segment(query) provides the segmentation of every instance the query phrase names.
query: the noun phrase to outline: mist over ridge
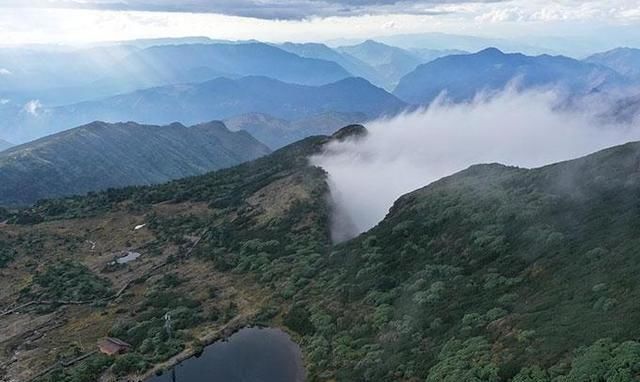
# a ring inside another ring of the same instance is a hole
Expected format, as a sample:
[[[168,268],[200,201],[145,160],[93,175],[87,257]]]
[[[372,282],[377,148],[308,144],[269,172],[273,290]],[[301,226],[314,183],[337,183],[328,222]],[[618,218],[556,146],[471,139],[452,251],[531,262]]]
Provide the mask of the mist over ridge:
[[[637,120],[626,123],[617,123],[601,119],[601,113],[609,107],[599,98],[586,98],[566,108],[566,100],[560,91],[554,89],[518,91],[514,85],[500,92],[479,94],[469,103],[449,104],[443,96],[426,108],[387,119],[380,119],[367,124],[368,135],[362,137],[329,143],[322,154],[310,158],[311,163],[327,170],[333,208],[332,236],[334,241],[341,242],[368,230],[380,222],[398,197],[475,164],[498,162],[507,165],[532,168],[579,157],[604,148],[640,138]]]

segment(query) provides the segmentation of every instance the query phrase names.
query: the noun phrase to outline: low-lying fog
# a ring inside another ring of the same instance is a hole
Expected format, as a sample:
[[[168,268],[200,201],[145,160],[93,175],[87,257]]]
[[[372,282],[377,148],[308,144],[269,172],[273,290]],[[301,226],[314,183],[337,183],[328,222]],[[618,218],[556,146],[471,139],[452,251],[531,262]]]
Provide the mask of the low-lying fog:
[[[561,98],[555,91],[531,91],[521,92],[509,89],[492,96],[479,96],[471,103],[453,105],[440,101],[426,109],[392,118],[368,123],[369,135],[359,140],[348,140],[329,144],[323,154],[311,158],[312,163],[325,169],[328,173],[334,210],[332,232],[334,241],[339,242],[353,237],[371,228],[383,219],[395,200],[402,195],[475,164],[496,162],[530,168],[578,157],[617,144],[640,139],[640,133],[632,125],[615,125],[605,122],[597,116],[607,107],[598,101],[585,102],[570,109],[560,108]]]

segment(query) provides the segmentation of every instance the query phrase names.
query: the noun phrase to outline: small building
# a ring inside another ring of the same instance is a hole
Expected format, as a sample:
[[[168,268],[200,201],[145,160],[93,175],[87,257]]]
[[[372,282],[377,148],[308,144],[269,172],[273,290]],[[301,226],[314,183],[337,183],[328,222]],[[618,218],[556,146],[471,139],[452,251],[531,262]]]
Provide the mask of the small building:
[[[98,348],[101,353],[111,356],[125,353],[129,351],[131,347],[131,345],[127,343],[116,338],[108,337],[103,339],[98,342]]]

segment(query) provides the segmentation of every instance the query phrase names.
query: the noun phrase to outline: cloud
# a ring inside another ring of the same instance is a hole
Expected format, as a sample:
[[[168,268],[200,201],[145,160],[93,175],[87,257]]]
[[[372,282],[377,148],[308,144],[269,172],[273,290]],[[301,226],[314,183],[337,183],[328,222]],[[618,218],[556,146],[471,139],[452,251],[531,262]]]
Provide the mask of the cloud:
[[[130,11],[210,13],[267,19],[282,19],[297,20],[318,17],[349,16],[392,14],[434,15],[454,12],[475,13],[476,20],[497,22],[514,21],[555,21],[603,17],[610,19],[620,17],[637,19],[640,11],[636,0],[565,0],[561,1],[539,0],[180,0],[62,0],[0,0],[0,6],[27,8],[73,8]]]
[[[0,76],[5,76],[12,75],[12,72],[5,68],[0,68]]]
[[[581,2],[570,0],[515,0],[492,2],[469,2],[465,0],[375,1],[356,2],[336,0],[328,1],[296,0],[242,0],[210,2],[219,8],[205,8],[199,13],[186,2],[172,1],[173,7],[160,7],[165,1],[150,0],[145,7],[135,2],[60,1],[48,0],[0,0],[0,41],[7,45],[28,44],[70,44],[166,37],[206,36],[214,39],[241,40],[257,39],[268,42],[329,42],[335,44],[345,44],[373,38],[380,39],[393,35],[415,35],[409,39],[411,47],[470,49],[480,49],[477,37],[498,39],[508,42],[513,51],[527,49],[528,53],[554,53],[580,57],[621,46],[640,47],[640,29],[636,27],[640,17],[637,0],[604,0]],[[454,34],[453,39],[441,40],[419,35],[432,32]],[[176,11],[192,9],[193,13]],[[233,15],[248,15],[254,17],[242,17]]]
[[[40,0],[25,2],[21,0],[4,0],[0,5],[8,7],[77,8],[129,11],[215,13],[228,15],[272,19],[303,19],[315,17],[347,16],[396,13],[401,14],[438,14],[442,12],[434,8],[444,4],[485,3],[503,2],[508,0],[363,0],[185,0],[181,1],[169,0]]]
[[[475,20],[479,22],[499,23],[506,22],[564,22],[572,20],[606,20],[610,22],[616,20],[623,20],[630,21],[637,20],[640,13],[637,0],[568,0],[562,1],[532,0],[527,2],[521,1],[513,1],[498,7],[479,7]]]
[[[40,101],[38,100],[31,100],[24,105],[23,110],[28,113],[34,116],[35,116],[39,115],[41,108],[42,110],[42,105]]]
[[[553,91],[520,92],[507,90],[494,97],[480,97],[468,104],[449,105],[438,103],[425,110],[399,116],[393,119],[375,121],[368,124],[369,135],[362,140],[331,143],[323,154],[311,158],[311,163],[325,169],[329,175],[329,183],[334,209],[333,238],[337,241],[348,239],[373,227],[384,217],[395,200],[402,195],[475,164],[496,162],[530,168],[578,157],[611,146],[640,138],[640,127],[604,125],[595,116],[599,110],[597,102],[574,109],[561,111],[557,106],[560,99]]]

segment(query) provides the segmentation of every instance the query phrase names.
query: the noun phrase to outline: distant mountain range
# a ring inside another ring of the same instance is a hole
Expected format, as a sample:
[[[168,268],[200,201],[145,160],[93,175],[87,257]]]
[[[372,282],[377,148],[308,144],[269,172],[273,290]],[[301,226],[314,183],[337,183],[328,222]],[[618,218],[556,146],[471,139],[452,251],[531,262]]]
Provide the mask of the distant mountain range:
[[[438,58],[453,55],[469,54],[469,52],[467,51],[455,49],[446,49],[438,50],[440,49],[418,48],[407,50],[407,51],[418,57],[423,63],[427,63],[432,61]]]
[[[577,34],[573,36],[521,36],[517,37],[507,36],[496,38],[434,32],[406,34],[397,34],[382,36],[370,36],[373,40],[408,50],[427,48],[439,50],[448,50],[453,49],[473,52],[481,50],[487,47],[494,47],[507,52],[519,52],[529,55],[551,54],[556,55],[560,54],[575,58],[582,58],[599,51],[611,49],[610,42],[597,36],[595,29],[593,35]],[[619,28],[621,45],[638,47],[640,39],[640,32],[635,24],[630,23],[629,25]],[[351,44],[359,41],[353,40],[341,39],[330,41],[331,45],[340,45]]]
[[[461,51],[441,49],[442,45],[435,44],[433,49],[411,42],[420,35],[405,39],[398,37],[405,49],[371,40],[358,44],[333,48],[319,43],[287,43],[276,45],[251,41],[245,42],[218,41],[200,38],[144,40],[130,43],[115,43],[84,49],[74,49],[66,47],[0,48],[0,136],[14,142],[22,143],[96,120],[111,122],[132,121],[150,124],[165,124],[177,121],[187,124],[243,116],[231,124],[242,125],[271,147],[278,147],[301,138],[306,134],[328,133],[343,123],[360,122],[383,115],[394,115],[408,106],[427,104],[443,93],[453,102],[467,101],[479,92],[500,90],[513,80],[523,88],[558,86],[577,96],[640,82],[638,49],[621,48],[592,56],[582,61],[560,56],[527,56],[520,54],[506,54],[496,49],[488,49],[472,54]],[[312,128],[305,119],[318,115]],[[244,114],[267,115],[256,119]],[[343,115],[365,115],[353,119]]]
[[[516,51],[534,55],[548,53],[559,53],[555,50],[530,44],[522,41],[514,41],[507,38],[490,38],[466,35],[462,35],[432,32],[426,33],[400,34],[385,36],[375,36],[371,37],[372,40],[407,50],[423,49],[427,48],[437,50],[459,50],[471,52],[478,51],[491,46],[507,51],[512,52]],[[335,45],[344,45],[354,42],[346,40],[338,40],[330,42]]]
[[[609,51],[593,55],[584,60],[587,62],[602,65],[615,70],[619,73],[628,77],[640,80],[640,49],[626,48],[618,48]]]
[[[361,44],[331,48],[323,44],[313,43],[305,43],[301,44],[289,43],[277,45],[282,49],[303,57],[321,59],[335,62],[355,76],[364,78],[376,85],[389,90],[394,88],[401,77],[415,69],[420,64],[425,63],[446,55],[466,52],[451,50],[421,49],[407,50],[373,41],[368,40]]]
[[[500,90],[514,80],[522,88],[558,86],[573,94],[586,94],[593,91],[599,91],[625,83],[625,78],[613,70],[605,67],[560,56],[527,56],[520,54],[506,54],[495,48],[489,48],[473,54],[447,56],[419,66],[416,70],[403,77],[393,93],[404,101],[415,104],[427,104],[443,93],[454,102],[469,100],[479,92]]]
[[[329,112],[348,113],[361,113],[370,118],[396,114],[406,108],[407,104],[385,91],[360,78],[348,78],[334,83],[321,86],[310,86],[291,84],[265,77],[246,77],[238,79],[219,78],[202,83],[175,85],[147,89],[99,100],[52,108],[38,108],[29,112],[23,111],[0,120],[0,134],[15,142],[23,142],[96,120],[111,122],[128,121],[151,124],[164,124],[176,121],[187,124],[193,124],[211,120],[219,120],[246,113],[266,113],[280,119],[295,120]]]
[[[268,154],[271,150],[245,132],[231,132],[220,122],[212,122],[189,127],[176,123],[166,126],[152,126],[129,123],[110,124],[102,122],[96,122],[65,131],[27,144],[21,145],[0,153],[0,205],[18,205],[32,203],[43,198],[80,194],[115,187],[161,183],[173,179],[181,178],[231,166]]]
[[[337,50],[344,54],[349,55],[369,64],[385,82],[389,87],[395,86],[402,77],[413,70],[419,65],[425,62],[417,56],[409,52],[399,48],[387,45],[372,40],[368,40],[360,44],[356,45],[339,47]]]
[[[387,88],[387,84],[381,75],[369,62],[361,60],[348,54],[345,54],[336,49],[333,49],[323,44],[315,43],[288,43],[278,45],[279,48],[303,57],[319,59],[335,62],[347,70],[354,76],[365,78],[372,83],[381,87]]]
[[[10,142],[0,139],[0,151],[3,151],[13,146]]]
[[[328,112],[292,121],[273,117],[267,114],[257,113],[250,113],[237,116],[224,120],[225,125],[232,131],[243,130],[248,132],[253,136],[273,149],[277,149],[284,146],[310,136],[321,135],[330,135],[341,128],[348,125],[356,123],[361,123],[367,120],[367,116],[362,113],[349,113]]]
[[[117,65],[117,72],[101,81],[108,86],[116,85],[120,88],[136,89],[153,86],[189,82],[200,82],[222,76],[231,77],[254,76],[263,76],[291,83],[311,85],[321,85],[337,81],[352,76],[344,68],[332,61],[299,56],[270,45],[257,43],[221,44],[193,44],[153,46],[133,53]]]
[[[265,76],[287,82],[314,85],[326,84],[352,76],[349,72],[333,61],[298,56],[271,45],[257,42],[235,43],[218,43],[163,44],[154,46],[114,45],[96,47],[89,49],[55,48],[45,49],[13,48],[0,49],[0,99],[6,99],[21,105],[35,98],[46,105],[58,105],[123,93],[143,88],[188,82],[200,82],[219,77]]]

